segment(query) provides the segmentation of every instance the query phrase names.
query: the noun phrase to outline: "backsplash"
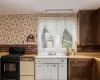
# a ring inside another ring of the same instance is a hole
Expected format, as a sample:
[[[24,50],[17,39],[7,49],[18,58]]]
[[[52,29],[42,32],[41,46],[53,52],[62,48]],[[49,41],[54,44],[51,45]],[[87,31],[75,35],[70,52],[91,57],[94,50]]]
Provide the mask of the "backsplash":
[[[27,45],[0,45],[0,52],[9,52],[9,47],[24,47],[26,52],[26,54],[37,54],[37,44],[32,45],[34,44],[31,45],[29,44]]]
[[[45,14],[47,15],[43,14],[0,14],[0,44],[27,44],[27,38],[31,33],[34,37],[34,43],[37,43],[37,34],[38,18],[41,17],[73,17],[77,15],[75,14]]]

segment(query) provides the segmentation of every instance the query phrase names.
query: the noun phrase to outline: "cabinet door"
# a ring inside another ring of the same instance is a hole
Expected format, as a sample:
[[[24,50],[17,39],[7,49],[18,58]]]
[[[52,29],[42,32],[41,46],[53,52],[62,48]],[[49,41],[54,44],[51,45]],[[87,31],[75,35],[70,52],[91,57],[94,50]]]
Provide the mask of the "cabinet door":
[[[36,75],[35,79],[38,80],[43,80],[43,64],[35,64],[35,73]]]
[[[92,18],[94,11],[92,10],[82,10],[84,11],[80,11],[78,14],[79,20],[78,19],[79,25],[79,32],[80,42],[79,40],[81,46],[82,45],[93,45],[94,44],[93,35],[93,31],[92,27],[93,29],[92,21],[93,23]]]
[[[50,64],[44,64],[44,69],[43,74],[44,80],[51,80],[52,67],[52,65]]]
[[[83,66],[82,69],[82,80],[92,80],[92,66]]]
[[[20,80],[34,80],[34,76],[20,76]]]
[[[82,80],[82,67],[80,66],[70,66],[70,80]]]
[[[34,75],[34,61],[20,61],[20,75]]]
[[[95,76],[96,79],[94,80],[100,80],[100,60],[96,59],[95,66],[95,72],[96,76],[95,74],[96,78]]]
[[[58,64],[52,64],[52,70],[51,75],[52,77],[51,76],[52,80],[58,80]]]
[[[97,15],[97,21],[96,22],[98,23],[94,24],[97,26],[95,27],[96,31],[95,30],[96,34],[95,33],[96,37],[95,35],[96,40],[96,44],[99,45],[100,45],[100,7],[97,11],[96,17]]]
[[[67,75],[68,77],[67,70],[67,64],[59,64],[59,80],[67,80]]]
[[[82,45],[86,45],[86,44],[88,40],[88,36],[89,24],[88,25],[89,18],[89,14],[88,16],[87,12],[83,12],[85,13],[81,13],[80,20],[80,44]]]

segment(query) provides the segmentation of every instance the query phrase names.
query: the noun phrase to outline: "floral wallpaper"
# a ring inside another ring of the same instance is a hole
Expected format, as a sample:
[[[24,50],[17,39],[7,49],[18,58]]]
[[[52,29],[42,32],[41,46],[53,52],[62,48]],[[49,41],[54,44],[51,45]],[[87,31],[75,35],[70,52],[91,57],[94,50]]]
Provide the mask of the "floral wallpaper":
[[[27,38],[31,33],[34,37],[34,43],[37,43],[37,31],[38,21],[38,17],[70,17],[68,16],[72,17],[77,15],[75,14],[0,14],[0,44],[28,44],[27,42]]]

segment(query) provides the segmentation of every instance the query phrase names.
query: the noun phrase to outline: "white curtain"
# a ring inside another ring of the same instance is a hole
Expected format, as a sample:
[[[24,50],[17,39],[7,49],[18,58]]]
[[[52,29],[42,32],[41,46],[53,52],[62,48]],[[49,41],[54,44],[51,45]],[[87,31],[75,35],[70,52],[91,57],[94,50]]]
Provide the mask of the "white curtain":
[[[54,40],[54,48],[62,48],[62,38],[65,27],[72,36],[73,42],[73,48],[75,48],[75,42],[77,39],[77,18],[75,17],[53,17],[55,18],[51,17],[44,17],[46,18],[42,17],[44,18],[39,18],[38,33],[38,40],[39,46],[41,46],[41,42],[40,39],[41,39],[44,26],[46,27],[49,33],[53,36]]]

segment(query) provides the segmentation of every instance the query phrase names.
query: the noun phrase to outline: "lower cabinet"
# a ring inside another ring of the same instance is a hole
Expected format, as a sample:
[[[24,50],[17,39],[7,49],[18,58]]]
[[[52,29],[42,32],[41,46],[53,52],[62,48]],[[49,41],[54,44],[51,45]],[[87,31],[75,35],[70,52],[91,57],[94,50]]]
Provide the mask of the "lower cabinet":
[[[100,60],[98,59],[97,58],[95,64],[96,68],[95,66],[95,73],[96,71],[95,76],[96,74],[95,80],[100,80]]]
[[[52,64],[51,67],[51,80],[58,80],[58,64]]]
[[[35,64],[35,75],[36,73],[35,77],[37,78],[34,79],[39,80],[43,80],[43,64]]]
[[[59,64],[59,80],[67,80],[67,64]]]
[[[58,80],[58,64],[36,64],[36,80]]]
[[[82,80],[82,67],[80,66],[70,66],[70,79],[68,80]]]
[[[93,80],[92,75],[92,69],[93,71],[92,66],[82,66],[82,80]]]
[[[93,80],[93,60],[92,59],[84,58],[82,58],[84,59],[80,58],[75,59],[69,58],[69,80]]]
[[[34,80],[34,76],[20,76],[20,80]]]
[[[44,80],[48,80],[51,79],[52,75],[51,77],[52,73],[51,75],[52,71],[52,66],[51,68],[52,64],[44,64],[43,67],[44,65],[43,69],[44,68],[43,72],[43,76]]]
[[[0,80],[1,80],[1,58],[0,60]]]
[[[54,80],[58,80],[58,64],[44,64],[44,71],[43,72],[44,76],[43,74],[44,80],[50,80],[48,79]]]
[[[35,62],[35,69],[36,75],[35,79],[38,80],[67,80],[67,59],[59,59],[55,58],[57,59],[48,59],[50,60],[46,59],[36,59]]]

